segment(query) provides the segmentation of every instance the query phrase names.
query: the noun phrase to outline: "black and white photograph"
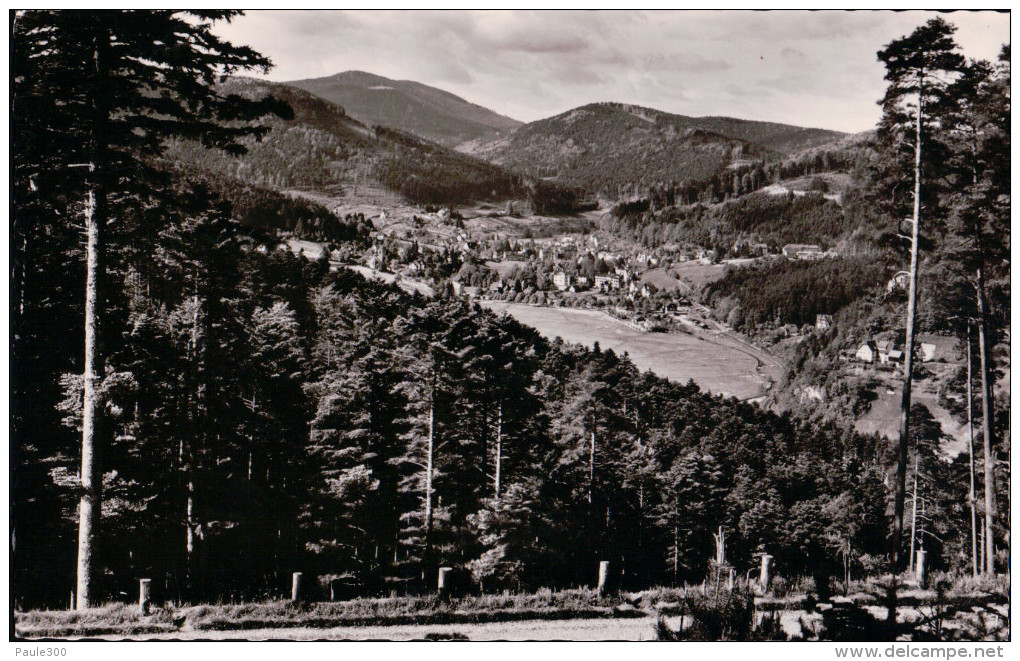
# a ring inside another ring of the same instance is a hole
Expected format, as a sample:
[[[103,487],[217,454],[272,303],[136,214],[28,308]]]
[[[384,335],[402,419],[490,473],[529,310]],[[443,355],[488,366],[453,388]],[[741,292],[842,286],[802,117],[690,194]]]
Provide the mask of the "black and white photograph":
[[[642,641],[755,644],[729,650],[769,658],[1004,657],[1009,648],[1011,543],[1010,10],[202,9],[9,9],[9,655],[116,659],[166,648],[155,641],[190,641],[167,656],[245,654],[271,641],[384,641],[364,648],[339,643],[301,646],[310,659],[382,653],[393,640],[475,656],[486,648],[451,641]],[[663,646],[655,654],[707,656],[719,646]],[[546,646],[496,645],[515,658]]]

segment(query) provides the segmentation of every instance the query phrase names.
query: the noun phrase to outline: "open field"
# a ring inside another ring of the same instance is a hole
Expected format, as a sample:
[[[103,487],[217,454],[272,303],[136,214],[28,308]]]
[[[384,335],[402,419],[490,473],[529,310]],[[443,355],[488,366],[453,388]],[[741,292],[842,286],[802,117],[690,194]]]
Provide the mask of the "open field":
[[[692,287],[687,283],[675,278],[663,268],[650,269],[641,274],[640,281],[643,284],[651,284],[661,291],[678,291],[683,294],[690,294]]]
[[[670,275],[695,286],[710,284],[723,278],[730,267],[725,264],[705,264],[698,260],[688,260],[674,265],[670,270]]]
[[[689,335],[678,333],[646,333],[614,320],[598,312],[565,308],[538,307],[497,301],[480,301],[483,306],[496,312],[507,312],[523,323],[533,327],[550,339],[560,336],[564,341],[592,346],[597,341],[603,350],[610,349],[619,354],[626,352],[639,369],[652,371],[660,376],[681,382],[692,379],[701,387],[713,393],[746,398],[759,396],[767,382],[757,371],[758,361],[749,354],[730,346],[725,346]]]
[[[897,383],[891,395],[885,387],[879,388],[876,394],[878,398],[873,402],[869,411],[856,422],[855,427],[860,433],[877,433],[888,438],[897,438],[900,423],[901,385]],[[968,430],[967,425],[956,421],[947,410],[939,405],[935,394],[915,390],[912,394],[912,403],[923,404],[941,425],[943,431],[953,440],[942,445],[942,451],[949,456],[954,457],[967,449]]]

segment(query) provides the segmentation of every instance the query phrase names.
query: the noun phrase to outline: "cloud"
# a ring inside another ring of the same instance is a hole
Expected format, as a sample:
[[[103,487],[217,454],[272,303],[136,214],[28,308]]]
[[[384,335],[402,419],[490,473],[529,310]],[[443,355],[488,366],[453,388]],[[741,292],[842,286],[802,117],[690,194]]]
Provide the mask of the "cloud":
[[[505,50],[530,53],[555,54],[574,53],[587,51],[589,47],[587,40],[577,35],[530,33],[508,35],[495,45]]]
[[[871,128],[879,117],[875,102],[885,89],[884,70],[874,54],[888,42],[907,34],[935,14],[924,11],[528,11],[515,10],[377,11],[254,11],[217,30],[229,40],[250,45],[271,57],[276,66],[268,78],[281,81],[330,75],[356,68],[392,78],[413,80],[445,89],[471,101],[524,121],[533,121],[595,100],[616,100],[688,115],[722,115],[856,131]],[[994,59],[1002,42],[1009,42],[1009,13],[947,13],[946,18],[960,27],[956,37],[968,55]]]
[[[675,53],[656,54],[645,56],[643,64],[647,70],[654,70],[672,72],[680,71],[684,72],[705,73],[724,71],[733,68],[733,63],[720,59],[709,59],[694,53],[681,52]]]

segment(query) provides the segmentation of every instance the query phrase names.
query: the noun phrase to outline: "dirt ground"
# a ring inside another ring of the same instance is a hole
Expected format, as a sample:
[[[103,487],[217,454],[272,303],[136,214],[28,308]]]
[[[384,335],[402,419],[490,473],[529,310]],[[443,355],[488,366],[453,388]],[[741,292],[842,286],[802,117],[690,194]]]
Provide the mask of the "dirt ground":
[[[586,619],[551,621],[535,620],[504,623],[431,625],[411,625],[321,628],[278,628],[241,631],[189,631],[185,629],[173,633],[131,638],[135,640],[241,640],[256,641],[279,640],[301,641],[324,640],[338,641],[347,640],[372,640],[405,641],[429,639],[443,640],[464,639],[475,641],[632,641],[655,640],[655,617],[624,619]],[[120,640],[124,637],[100,637],[109,640]]]

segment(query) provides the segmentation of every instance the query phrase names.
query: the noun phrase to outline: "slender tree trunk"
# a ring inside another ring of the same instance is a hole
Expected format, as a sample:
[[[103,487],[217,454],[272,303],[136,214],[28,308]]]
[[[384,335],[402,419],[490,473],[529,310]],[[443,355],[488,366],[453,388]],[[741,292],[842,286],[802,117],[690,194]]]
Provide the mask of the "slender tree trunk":
[[[995,481],[994,476],[995,458],[993,452],[993,410],[991,398],[991,386],[989,353],[987,345],[983,268],[979,267],[977,271],[978,334],[981,383],[983,446],[984,453],[985,531],[985,571],[989,574],[994,573],[995,544],[993,527],[996,508],[995,499]]]
[[[975,488],[974,428],[973,423],[972,367],[971,326],[968,320],[967,331],[967,413],[969,436],[969,483],[968,502],[970,507],[972,552],[971,551],[972,573],[975,578],[979,575],[978,535]]]
[[[679,535],[678,524],[674,523],[673,530],[673,579],[674,585],[678,585],[679,554]],[[678,517],[678,512],[676,509],[674,514],[677,519]]]
[[[899,562],[899,549],[903,531],[904,508],[909,436],[909,426],[914,348],[914,330],[916,311],[918,268],[918,240],[919,236],[922,157],[923,76],[922,78],[917,111],[915,152],[913,213],[910,270],[906,324],[904,379],[901,401],[901,419],[898,449],[898,456],[894,506],[894,527],[891,540],[890,558],[895,569]]]
[[[911,529],[910,548],[909,571],[913,573],[914,567],[915,548],[916,538],[917,516],[917,501],[918,479],[918,453],[915,448],[915,459],[913,481],[912,504],[912,516]]]
[[[429,413],[429,426],[426,465],[426,490],[425,507],[426,529],[426,538],[431,531],[433,517],[432,498],[433,461],[434,455],[434,404],[430,404]]]
[[[500,497],[501,483],[502,438],[503,410],[503,403],[501,399],[498,406],[496,445],[495,470],[495,497],[498,502]]]
[[[427,449],[426,466],[425,507],[425,529],[423,542],[422,573],[423,586],[426,579],[426,573],[431,555],[431,545],[433,522],[432,494],[433,488],[434,439],[435,407],[435,372],[433,371],[432,385],[430,393]]]
[[[986,530],[984,526],[981,526],[980,531],[980,554],[982,558],[982,568],[984,567],[984,563],[983,559],[985,554],[986,542]]]
[[[86,210],[87,243],[86,248],[85,348],[82,438],[81,491],[79,509],[79,539],[78,544],[76,606],[80,611],[93,605],[95,573],[95,543],[100,525],[102,481],[97,431],[102,413],[102,403],[99,390],[103,369],[100,344],[99,310],[102,296],[102,283],[105,266],[103,222],[98,192],[90,188],[87,195]]]
[[[102,420],[103,404],[99,390],[104,371],[102,355],[101,318],[106,276],[105,243],[105,228],[107,220],[105,177],[106,124],[108,117],[105,94],[107,35],[100,29],[95,37],[90,86],[86,101],[90,107],[90,136],[86,202],[86,285],[84,319],[85,324],[84,351],[81,489],[79,508],[79,535],[76,586],[78,609],[89,608],[93,603],[96,576],[95,549],[100,527],[102,491]]]
[[[195,597],[197,567],[196,556],[197,543],[196,542],[197,534],[195,520],[195,485],[193,473],[189,465],[186,486],[186,502],[185,506],[186,524],[186,586],[189,597]]]
[[[189,597],[195,600],[204,584],[204,577],[201,572],[202,544],[204,537],[197,504],[196,487],[200,472],[199,460],[205,432],[204,403],[205,387],[203,383],[204,374],[200,327],[201,314],[199,297],[197,291],[198,284],[196,275],[195,289],[192,301],[193,305],[190,347],[193,382],[190,440],[187,446],[184,466],[185,480],[186,568],[186,584]]]
[[[590,439],[589,475],[589,481],[587,498],[589,505],[593,502],[594,468],[594,463],[596,443],[596,431],[594,425],[594,415],[593,417],[593,426]]]

